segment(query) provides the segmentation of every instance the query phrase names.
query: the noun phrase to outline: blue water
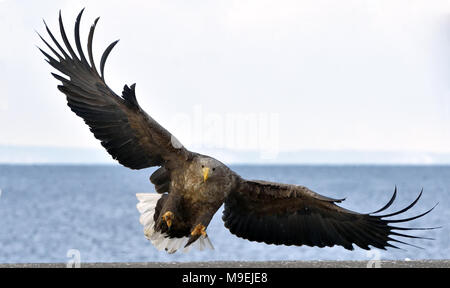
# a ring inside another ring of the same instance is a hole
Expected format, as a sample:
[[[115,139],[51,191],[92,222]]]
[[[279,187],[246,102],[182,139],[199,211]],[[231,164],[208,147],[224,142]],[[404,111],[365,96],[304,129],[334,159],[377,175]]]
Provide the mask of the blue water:
[[[72,256],[69,251],[73,249],[79,250],[81,262],[167,261],[261,260],[354,260],[387,259],[450,259],[449,221],[450,217],[450,167],[422,166],[415,167],[373,166],[233,166],[234,170],[246,178],[300,184],[327,196],[338,198],[348,197],[342,206],[360,212],[369,212],[380,209],[390,198],[396,184],[399,191],[396,201],[389,211],[402,208],[412,202],[423,186],[424,194],[418,204],[404,216],[412,216],[430,208],[437,202],[441,203],[430,214],[413,222],[416,227],[443,226],[441,230],[417,231],[415,235],[436,238],[432,241],[412,239],[408,242],[421,246],[426,249],[402,246],[403,250],[391,249],[368,252],[358,248],[353,251],[348,251],[340,247],[323,248],[275,246],[252,242],[235,237],[223,226],[220,209],[208,228],[208,233],[215,247],[214,251],[192,251],[187,254],[179,253],[171,255],[156,250],[144,237],[136,208],[135,193],[155,191],[148,178],[154,169],[134,171],[118,166],[58,166],[44,165],[38,166],[0,165],[0,263],[37,262],[67,262]]]

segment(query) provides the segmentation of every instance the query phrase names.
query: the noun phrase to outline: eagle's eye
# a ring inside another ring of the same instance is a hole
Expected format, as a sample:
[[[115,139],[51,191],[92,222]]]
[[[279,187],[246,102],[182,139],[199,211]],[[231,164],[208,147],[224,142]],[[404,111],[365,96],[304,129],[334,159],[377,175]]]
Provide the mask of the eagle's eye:
[[[215,171],[215,168],[211,169],[214,171]]]
[[[204,165],[200,166],[203,168],[204,168]]]

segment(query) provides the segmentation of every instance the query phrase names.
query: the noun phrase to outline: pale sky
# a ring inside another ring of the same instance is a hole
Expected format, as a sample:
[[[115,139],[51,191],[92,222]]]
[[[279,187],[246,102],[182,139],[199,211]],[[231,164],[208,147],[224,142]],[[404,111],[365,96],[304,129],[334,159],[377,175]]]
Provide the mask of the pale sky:
[[[189,148],[257,149],[265,145],[274,145],[281,151],[309,149],[337,150],[341,149],[423,151],[439,153],[450,153],[450,1],[361,1],[273,1],[253,0],[243,1],[26,1],[0,0],[0,145],[83,147],[101,147],[82,120],[70,111],[63,96],[56,88],[58,81],[49,74],[54,72],[34,45],[46,48],[35,33],[37,31],[47,38],[42,18],[59,37],[57,29],[58,10],[62,10],[67,32],[71,39],[75,17],[82,8],[87,7],[80,25],[84,48],[90,25],[97,16],[101,16],[94,38],[94,52],[98,62],[104,48],[117,38],[121,40],[111,53],[105,71],[107,84],[119,94],[124,84],[137,83],[137,98],[142,107]]]

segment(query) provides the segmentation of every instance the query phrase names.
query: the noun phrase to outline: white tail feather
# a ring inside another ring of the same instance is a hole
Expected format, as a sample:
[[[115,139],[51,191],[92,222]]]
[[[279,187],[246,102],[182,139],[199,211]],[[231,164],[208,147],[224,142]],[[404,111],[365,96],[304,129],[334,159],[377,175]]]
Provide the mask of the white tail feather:
[[[144,227],[144,233],[146,237],[154,246],[157,250],[164,250],[171,254],[174,253],[187,244],[189,237],[174,238],[170,238],[167,234],[155,231],[154,228],[155,223],[154,216],[156,205],[161,196],[160,194],[148,193],[138,193],[136,196],[139,202],[136,206],[141,215],[139,220]],[[210,240],[207,236],[202,236],[189,246],[183,249],[183,252],[188,252],[192,246],[198,249],[201,251],[207,249],[213,250],[214,248]]]

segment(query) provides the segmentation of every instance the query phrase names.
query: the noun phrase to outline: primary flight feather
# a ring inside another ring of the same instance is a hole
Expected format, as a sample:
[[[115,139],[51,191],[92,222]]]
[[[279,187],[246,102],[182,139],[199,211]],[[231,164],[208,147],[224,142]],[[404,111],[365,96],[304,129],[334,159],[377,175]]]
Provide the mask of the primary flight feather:
[[[250,181],[243,178],[216,159],[187,150],[175,137],[145,112],[138,104],[135,93],[135,85],[125,86],[120,96],[110,89],[105,81],[104,68],[108,56],[118,40],[107,47],[100,60],[100,74],[95,65],[92,49],[94,32],[99,17],[90,28],[87,44],[88,57],[83,52],[79,31],[83,9],[76,19],[74,32],[76,52],[69,43],[60,12],[59,19],[59,28],[64,48],[56,39],[44,22],[47,31],[54,45],[50,45],[44,38],[39,35],[54,56],[41,49],[49,64],[65,76],[51,74],[63,84],[57,88],[66,95],[68,107],[85,121],[94,135],[113,158],[126,167],[136,169],[159,166],[150,178],[158,194],[137,194],[139,202],[137,208],[141,214],[140,221],[144,228],[144,234],[157,248],[172,253],[182,248],[187,249],[195,245],[200,249],[213,248],[205,230],[216,212],[224,203],[223,221],[232,234],[245,239],[277,245],[304,245],[321,247],[339,245],[353,251],[353,244],[365,249],[395,247],[392,242],[409,244],[393,237],[431,239],[397,232],[395,231],[434,229],[430,228],[409,228],[392,226],[393,223],[406,222],[424,216],[435,207],[414,217],[402,219],[390,219],[413,207],[418,201],[422,192],[411,205],[394,213],[378,215],[393,203],[397,193],[396,188],[390,201],[381,209],[369,214],[361,214],[335,205],[345,199],[334,199],[318,194],[303,186],[260,181]]]

